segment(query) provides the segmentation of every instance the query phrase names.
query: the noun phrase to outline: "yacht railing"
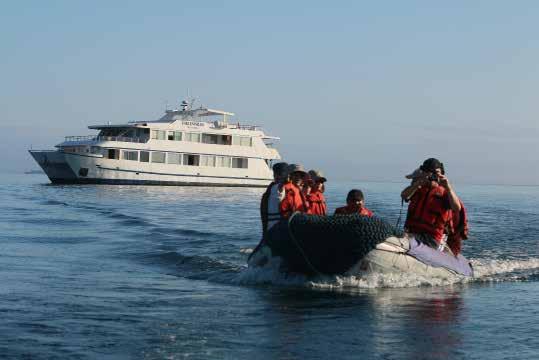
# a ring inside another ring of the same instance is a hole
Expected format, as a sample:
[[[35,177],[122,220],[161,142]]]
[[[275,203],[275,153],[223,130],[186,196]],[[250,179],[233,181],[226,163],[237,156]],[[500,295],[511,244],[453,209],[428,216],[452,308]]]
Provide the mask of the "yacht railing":
[[[129,137],[117,136],[102,136],[90,135],[88,136],[66,136],[64,142],[84,142],[89,141],[93,142],[108,141],[127,142],[140,143],[144,143],[148,142],[148,138]]]
[[[243,125],[238,123],[236,124],[230,124],[229,128],[235,129],[246,130],[255,131],[261,129],[261,127],[257,125]]]
[[[67,142],[71,142],[90,141],[95,141],[97,137],[98,136],[93,135],[90,135],[86,136],[66,136],[64,141]]]

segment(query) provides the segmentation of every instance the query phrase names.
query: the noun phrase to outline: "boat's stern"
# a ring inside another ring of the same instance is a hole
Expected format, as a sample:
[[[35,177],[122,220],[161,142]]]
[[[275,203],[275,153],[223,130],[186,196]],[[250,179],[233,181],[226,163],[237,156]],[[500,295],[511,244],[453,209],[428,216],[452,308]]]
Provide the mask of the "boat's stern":
[[[76,182],[77,176],[67,162],[65,158],[65,154],[63,152],[56,150],[29,150],[30,154],[43,170],[46,174],[52,183],[71,183]]]

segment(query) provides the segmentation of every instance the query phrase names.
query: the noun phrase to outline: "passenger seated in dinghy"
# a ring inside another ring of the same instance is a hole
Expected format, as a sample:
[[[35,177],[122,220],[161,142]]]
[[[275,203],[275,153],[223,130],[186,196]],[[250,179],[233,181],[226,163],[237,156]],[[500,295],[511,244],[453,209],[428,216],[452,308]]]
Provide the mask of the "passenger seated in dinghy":
[[[284,198],[280,204],[280,213],[282,218],[289,218],[294,212],[298,211],[303,213],[307,213],[309,209],[309,205],[302,190],[304,184],[304,180],[307,174],[303,167],[300,165],[294,164],[290,164],[288,168],[290,181],[284,184],[283,188],[285,192]]]
[[[281,202],[285,197],[284,185],[288,180],[288,164],[285,162],[281,162],[273,165],[272,169],[273,173],[274,181],[269,184],[265,192],[262,196],[260,206],[260,210],[263,234],[263,236],[266,234],[267,230],[276,224],[281,218],[279,207]]]
[[[401,198],[409,204],[405,226],[405,231],[414,236],[416,240],[434,248],[438,248],[443,251],[447,243],[456,256],[461,250],[461,240],[467,238],[467,228],[466,213],[463,205],[446,177],[443,164],[435,158],[429,158],[412,174],[406,177],[412,179],[412,183],[402,191]]]
[[[364,206],[365,202],[363,192],[358,189],[353,189],[349,191],[346,199],[347,205],[336,209],[334,215],[356,214],[357,213],[360,215],[371,217],[373,216],[373,212]]]
[[[305,187],[305,193],[306,199],[309,204],[309,209],[308,213],[314,215],[327,216],[327,207],[325,198],[323,193],[325,188],[324,185],[327,180],[324,176],[321,171],[317,170],[310,170],[308,173],[309,179]]]

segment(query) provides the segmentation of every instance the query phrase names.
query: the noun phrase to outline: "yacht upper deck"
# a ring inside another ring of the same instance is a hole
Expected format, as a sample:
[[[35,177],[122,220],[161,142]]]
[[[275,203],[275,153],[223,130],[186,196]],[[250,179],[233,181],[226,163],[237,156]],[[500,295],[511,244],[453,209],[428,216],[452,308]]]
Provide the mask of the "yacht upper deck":
[[[105,124],[88,126],[89,129],[101,131],[98,135],[78,136],[66,136],[64,141],[56,147],[95,143],[107,141],[137,143],[146,143],[152,139],[163,139],[168,131],[184,131],[199,132],[207,135],[259,137],[263,140],[278,140],[280,138],[266,135],[261,126],[229,122],[235,113],[203,107],[190,109],[184,100],[182,104],[183,109],[166,110],[164,115],[157,120],[143,121],[132,121],[122,124]],[[232,138],[229,142],[232,146]]]

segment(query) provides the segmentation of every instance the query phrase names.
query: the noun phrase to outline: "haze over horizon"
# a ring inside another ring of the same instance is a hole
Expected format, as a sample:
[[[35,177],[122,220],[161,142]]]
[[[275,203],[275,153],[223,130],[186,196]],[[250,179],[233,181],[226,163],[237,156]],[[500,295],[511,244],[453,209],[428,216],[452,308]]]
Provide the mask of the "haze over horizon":
[[[537,88],[539,81],[539,3],[531,1],[510,2],[490,1],[438,3],[413,1],[398,3],[275,1],[270,3],[202,1],[185,4],[176,1],[146,2],[113,2],[32,1],[7,3],[0,6],[0,47],[3,63],[0,73],[0,147],[4,161],[0,172],[21,171],[38,168],[26,150],[52,148],[66,136],[92,134],[87,125],[156,119],[161,116],[167,101],[173,107],[186,97],[187,89],[203,105],[236,113],[232,121],[262,125],[269,134],[281,137],[279,148],[284,160],[323,170],[328,178],[400,181],[427,157],[435,156],[445,163],[450,180],[457,183],[539,185],[539,134]]]

